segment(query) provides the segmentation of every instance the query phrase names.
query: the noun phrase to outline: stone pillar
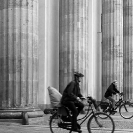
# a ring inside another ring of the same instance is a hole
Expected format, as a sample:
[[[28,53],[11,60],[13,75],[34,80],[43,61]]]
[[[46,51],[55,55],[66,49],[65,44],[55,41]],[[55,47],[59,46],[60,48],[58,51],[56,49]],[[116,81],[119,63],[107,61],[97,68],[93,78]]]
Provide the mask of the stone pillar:
[[[50,106],[50,102],[48,90],[47,88],[50,86],[51,86],[59,90],[59,0],[39,0],[39,9],[38,7],[39,13],[39,21],[38,27],[39,25],[39,44],[38,42],[39,48],[39,94],[38,92],[39,98],[39,106],[41,109],[46,108]]]
[[[59,84],[60,92],[62,93],[67,84],[72,80],[74,71],[78,71],[84,74],[85,76],[83,79],[82,85],[81,86],[82,90],[81,91],[85,94],[83,95],[87,95],[88,89],[88,75],[89,77],[88,70],[89,69],[88,62],[89,64],[88,55],[88,50],[89,46],[88,41],[88,20],[89,22],[88,15],[88,5],[89,1],[87,0],[60,0],[60,17],[59,24],[60,22],[59,41],[59,77],[60,75]]]
[[[118,82],[119,91],[123,89],[123,1],[119,0],[103,0],[102,3],[102,86],[103,90],[102,94],[104,95],[105,91],[112,81],[116,79]]]
[[[36,111],[40,111],[40,110],[37,106],[37,102],[38,80],[38,1],[36,0],[1,0],[0,3],[0,118],[21,118],[23,114],[21,113],[25,111],[28,112],[33,112],[31,114],[29,113],[27,117],[34,117],[34,112]],[[35,113],[35,115],[39,115],[39,113]]]
[[[124,82],[123,87],[126,100],[127,99],[132,99],[133,97],[133,71],[132,73],[133,69],[133,42],[132,44],[133,36],[133,30],[132,32],[133,28],[133,1],[131,0],[123,0],[123,52],[124,56],[123,61],[124,62],[123,65],[123,84]]]

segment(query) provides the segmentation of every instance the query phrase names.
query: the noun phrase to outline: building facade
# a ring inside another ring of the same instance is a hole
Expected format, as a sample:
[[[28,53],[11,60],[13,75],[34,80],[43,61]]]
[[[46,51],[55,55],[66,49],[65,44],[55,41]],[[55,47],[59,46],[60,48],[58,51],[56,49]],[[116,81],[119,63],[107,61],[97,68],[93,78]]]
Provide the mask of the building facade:
[[[100,100],[102,96],[102,89],[101,85],[102,85],[101,77],[102,67],[101,68],[102,63],[101,54],[102,47],[101,41],[102,37],[101,32],[101,11],[102,11],[101,1],[93,0],[82,0],[84,1],[76,0],[40,0],[39,16],[39,52],[40,56],[39,61],[39,71],[40,69],[39,78],[39,100],[40,104],[50,104],[47,87],[50,86],[54,87],[62,93],[65,87],[73,78],[73,72],[78,71],[82,72],[85,76],[82,81],[81,88],[82,93],[86,96],[91,95],[97,99]]]
[[[132,48],[132,25],[133,27],[132,18],[132,0],[57,0],[1,0],[0,3],[0,60],[0,104],[0,117],[5,117],[8,111],[8,117],[17,117],[21,115],[20,112],[25,111],[31,112],[36,111],[38,116],[42,114],[40,108],[46,108],[50,103],[49,96],[47,88],[50,86],[54,87],[62,93],[65,87],[73,78],[73,71],[81,71],[85,76],[83,79],[81,86],[81,90],[84,96],[90,95],[98,100],[102,99],[105,91],[109,85],[114,79],[118,80],[118,87],[121,92],[124,91],[124,99],[132,99],[133,94],[132,89],[133,84],[132,79],[133,75],[132,70]],[[3,116],[3,109],[5,113]]]

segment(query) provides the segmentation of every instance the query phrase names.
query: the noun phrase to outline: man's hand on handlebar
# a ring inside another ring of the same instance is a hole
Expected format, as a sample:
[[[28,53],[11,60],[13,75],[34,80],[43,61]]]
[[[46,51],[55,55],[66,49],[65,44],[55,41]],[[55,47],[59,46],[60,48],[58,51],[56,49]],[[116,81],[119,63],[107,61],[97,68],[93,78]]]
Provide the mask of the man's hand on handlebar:
[[[81,102],[82,101],[87,99],[84,97],[77,97],[77,100]]]
[[[86,100],[86,98],[84,97],[80,97],[81,100]]]
[[[121,96],[125,93],[122,92],[118,94],[120,95]]]

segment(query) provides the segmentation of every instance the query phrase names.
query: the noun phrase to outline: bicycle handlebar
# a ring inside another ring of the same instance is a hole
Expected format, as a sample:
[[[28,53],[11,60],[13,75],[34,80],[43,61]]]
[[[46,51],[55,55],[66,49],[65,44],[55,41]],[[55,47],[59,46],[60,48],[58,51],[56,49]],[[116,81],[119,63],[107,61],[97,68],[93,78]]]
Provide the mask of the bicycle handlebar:
[[[121,96],[123,96],[124,95],[122,91],[121,93],[118,94]]]
[[[84,97],[80,97],[81,100],[86,100],[86,98]]]
[[[90,96],[87,97],[88,100],[92,100],[92,97]]]
[[[93,98],[90,96],[87,97],[87,102],[89,103],[93,103],[92,100],[93,102]]]

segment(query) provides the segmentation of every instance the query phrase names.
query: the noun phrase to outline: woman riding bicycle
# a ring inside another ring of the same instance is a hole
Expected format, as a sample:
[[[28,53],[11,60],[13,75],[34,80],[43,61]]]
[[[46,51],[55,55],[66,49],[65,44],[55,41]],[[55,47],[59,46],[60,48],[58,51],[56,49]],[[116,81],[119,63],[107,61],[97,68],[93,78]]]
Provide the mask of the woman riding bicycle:
[[[110,101],[111,101],[112,105],[112,112],[117,112],[115,109],[115,98],[114,100],[113,95],[117,95],[115,94],[120,93],[118,89],[117,88],[117,80],[114,80],[110,85],[105,93],[104,97]]]

